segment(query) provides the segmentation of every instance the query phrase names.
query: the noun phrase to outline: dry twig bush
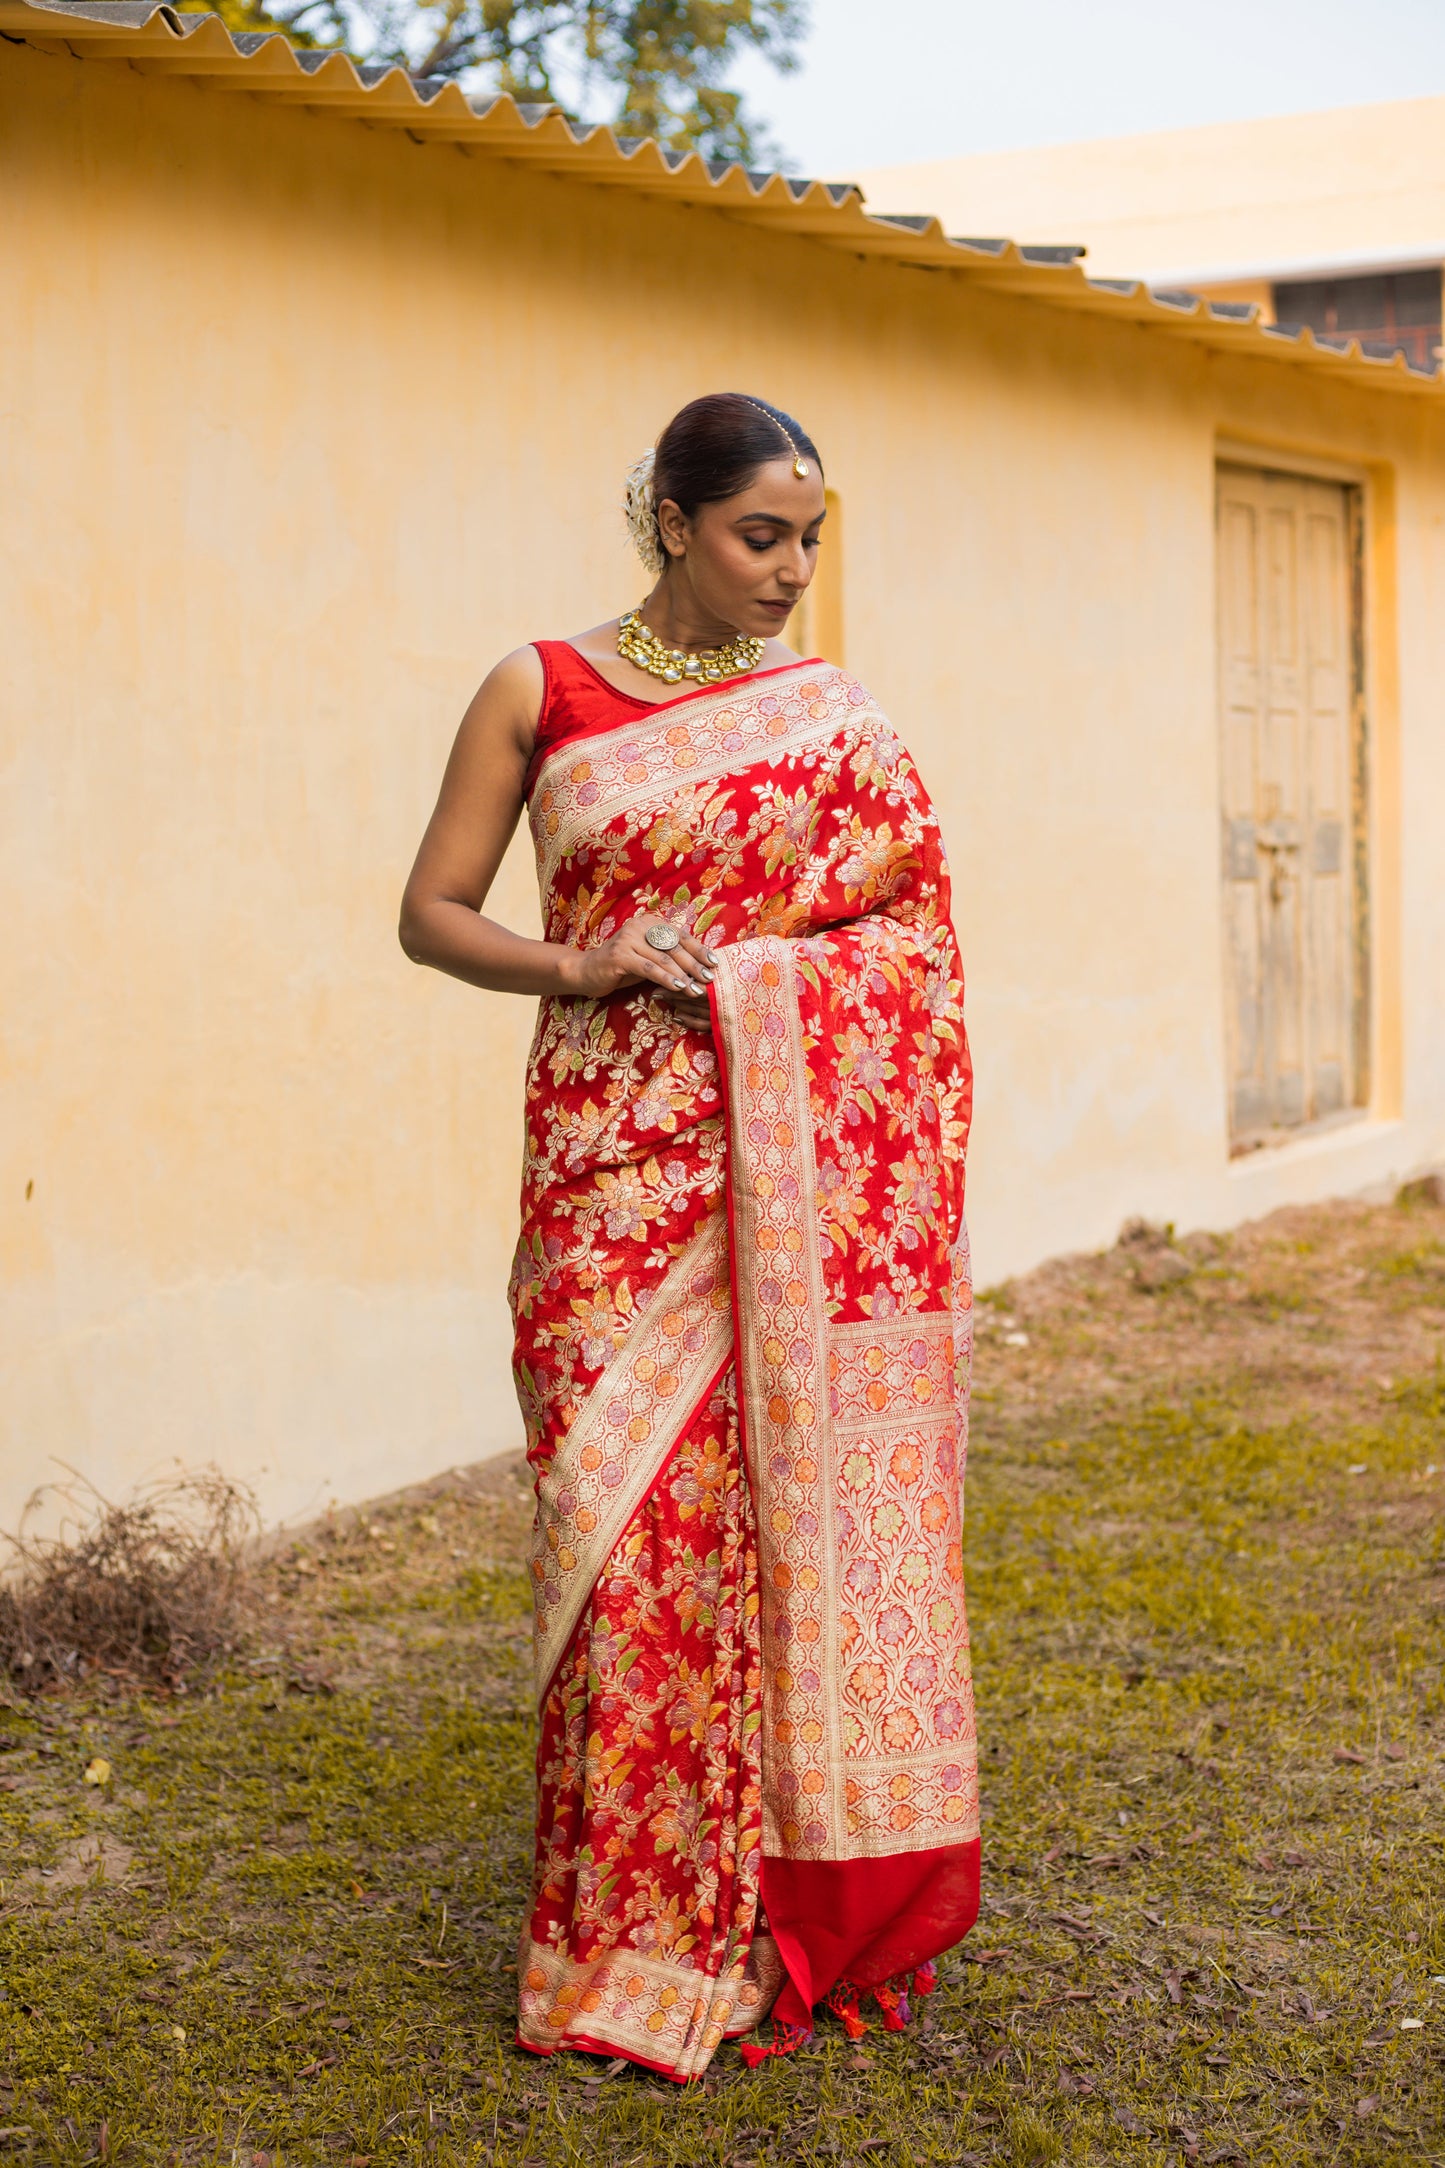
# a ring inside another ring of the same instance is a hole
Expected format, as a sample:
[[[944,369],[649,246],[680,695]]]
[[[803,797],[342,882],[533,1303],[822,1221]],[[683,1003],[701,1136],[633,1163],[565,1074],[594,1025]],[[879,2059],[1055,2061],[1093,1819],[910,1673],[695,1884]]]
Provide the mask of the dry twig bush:
[[[236,1651],[245,1637],[247,1586],[246,1553],[260,1526],[255,1501],[245,1487],[210,1469],[158,1480],[139,1489],[127,1504],[113,1505],[81,1477],[43,1489],[33,1496],[19,1534],[2,1538],[13,1554],[13,1575],[0,1586],[0,1672],[31,1693],[76,1681],[95,1671],[179,1689],[190,1673]],[[59,1528],[53,1536],[30,1533],[36,1519],[59,1508]]]

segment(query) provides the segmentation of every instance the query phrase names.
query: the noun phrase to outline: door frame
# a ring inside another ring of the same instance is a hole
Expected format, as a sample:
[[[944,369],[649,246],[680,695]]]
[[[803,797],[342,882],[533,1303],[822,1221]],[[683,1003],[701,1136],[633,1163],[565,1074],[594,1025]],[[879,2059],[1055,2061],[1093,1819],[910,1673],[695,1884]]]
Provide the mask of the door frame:
[[[1219,471],[1228,466],[1340,484],[1347,490],[1351,593],[1352,930],[1358,987],[1355,1024],[1356,1103],[1342,1114],[1307,1124],[1261,1149],[1271,1152],[1340,1125],[1399,1116],[1402,1094],[1399,681],[1396,633],[1398,573],[1395,475],[1388,462],[1343,459],[1280,441],[1221,430],[1214,434],[1210,475],[1210,510],[1215,573],[1213,622],[1214,726],[1218,732],[1220,692],[1218,669],[1219,552],[1217,519]],[[1226,1150],[1231,1143],[1225,1094]]]

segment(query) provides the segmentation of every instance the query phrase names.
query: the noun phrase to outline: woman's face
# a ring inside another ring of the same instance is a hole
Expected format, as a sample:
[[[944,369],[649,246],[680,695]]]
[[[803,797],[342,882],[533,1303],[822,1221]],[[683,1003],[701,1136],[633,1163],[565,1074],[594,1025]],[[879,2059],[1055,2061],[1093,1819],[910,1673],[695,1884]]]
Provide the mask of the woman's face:
[[[747,487],[732,497],[704,505],[691,520],[669,499],[659,505],[659,523],[670,558],[669,573],[689,586],[701,612],[747,635],[778,637],[813,575],[825,507],[824,486],[815,460],[808,459],[809,475],[797,476],[791,454],[759,466]]]

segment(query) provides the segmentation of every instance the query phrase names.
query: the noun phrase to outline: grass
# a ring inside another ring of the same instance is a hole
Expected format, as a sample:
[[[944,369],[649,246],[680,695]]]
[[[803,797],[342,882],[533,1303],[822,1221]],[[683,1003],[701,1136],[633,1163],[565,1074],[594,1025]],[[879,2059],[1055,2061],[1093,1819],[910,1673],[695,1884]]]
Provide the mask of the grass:
[[[802,2055],[749,2076],[729,2049],[688,2093],[584,2057],[539,2064],[511,2047],[512,1961],[529,1860],[531,1738],[521,1551],[525,1496],[508,1467],[459,1474],[309,1536],[270,1561],[253,1650],[202,1690],[137,1697],[106,1680],[0,1708],[0,2160],[290,2167],[301,2163],[692,2164],[1139,2164],[1186,2160],[1410,2168],[1445,2160],[1445,1817],[1441,1811],[1445,1702],[1445,1286],[1435,1269],[1445,1210],[1422,1206],[1290,1213],[1230,1239],[1140,1240],[1002,1289],[984,1305],[968,1529],[986,1821],[984,1914],[915,2032],[849,2044],[830,2022]]]

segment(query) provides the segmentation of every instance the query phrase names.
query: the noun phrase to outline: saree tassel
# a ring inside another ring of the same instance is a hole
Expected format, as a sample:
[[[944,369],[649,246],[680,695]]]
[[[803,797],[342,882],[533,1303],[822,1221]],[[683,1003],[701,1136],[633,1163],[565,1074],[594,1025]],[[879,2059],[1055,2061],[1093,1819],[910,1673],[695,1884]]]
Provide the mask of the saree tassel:
[[[938,1977],[936,1962],[930,1960],[915,1970],[912,1976],[912,1992],[920,1998],[928,1997],[937,1989]]]
[[[811,2028],[775,2019],[772,2023],[772,2037],[769,2041],[739,2040],[739,2051],[746,2066],[754,2071],[766,2060],[790,2054],[809,2043],[813,2036]]]
[[[845,1980],[837,1983],[824,1998],[824,2006],[840,2020],[848,2038],[855,2041],[865,2036],[871,2028],[861,2016],[859,2005],[859,1990]]]
[[[906,1989],[908,1975],[901,1975],[878,1985],[872,1992],[881,2012],[884,2029],[890,2032],[898,2032],[906,2029],[910,2014]]]

